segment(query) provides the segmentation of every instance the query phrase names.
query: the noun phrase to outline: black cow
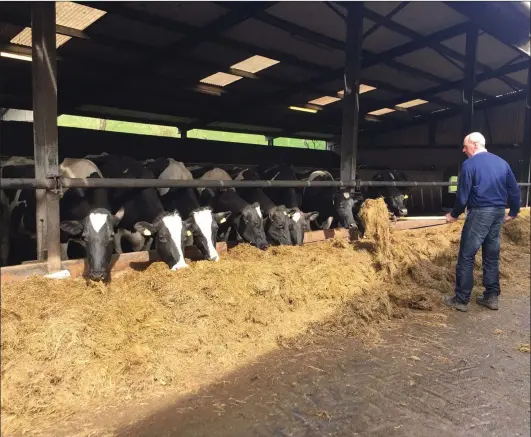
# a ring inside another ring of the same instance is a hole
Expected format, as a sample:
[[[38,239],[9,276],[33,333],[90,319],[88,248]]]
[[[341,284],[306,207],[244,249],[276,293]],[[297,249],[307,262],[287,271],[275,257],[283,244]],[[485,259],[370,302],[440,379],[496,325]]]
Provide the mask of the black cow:
[[[231,211],[231,216],[220,230],[221,234],[223,234],[226,241],[233,230],[237,237],[263,250],[267,249],[269,245],[265,235],[264,222],[259,202],[249,203],[242,198],[233,188],[227,189],[220,189],[206,188],[204,189],[198,189],[200,196],[200,200],[203,205],[212,207],[214,212]],[[226,171],[219,168],[214,168],[201,175],[199,179],[208,180],[232,180],[230,176]]]
[[[285,205],[289,209],[290,225],[290,234],[293,245],[302,245],[304,240],[304,232],[311,230],[311,222],[316,220],[319,215],[318,211],[304,212],[301,210],[302,204],[302,192],[300,188],[276,187],[269,187],[264,189],[264,193],[268,195],[275,204],[280,205]],[[284,164],[270,166],[259,166],[256,171],[262,180],[271,180],[294,181],[298,180],[291,166]]]
[[[273,244],[282,245],[292,245],[290,230],[290,222],[289,215],[297,211],[289,210],[283,205],[277,205],[264,193],[263,188],[249,187],[247,188],[238,188],[236,191],[243,199],[250,203],[259,203],[264,218],[264,227],[268,241]],[[230,175],[236,180],[260,180],[259,176],[256,171],[249,169],[245,169],[241,170],[237,169]]]
[[[408,212],[404,202],[406,195],[394,186],[388,186],[384,187],[369,187],[365,191],[365,197],[373,199],[383,197],[388,208],[393,217],[400,217],[407,216]],[[390,170],[386,170],[376,173],[371,180],[378,181],[396,181],[397,179],[396,174]]]
[[[85,247],[88,264],[88,277],[93,280],[105,280],[109,278],[109,270],[113,247],[112,244],[115,228],[121,217],[112,215],[106,189],[65,189],[60,202],[60,222],[61,259],[68,259],[67,252],[68,242],[71,237],[79,237]],[[36,199],[34,190],[5,190],[10,204],[10,235],[12,243],[11,250],[20,249],[18,262],[30,259],[32,255],[24,252],[20,245],[20,237],[26,237],[26,243],[33,243],[30,247],[36,248]],[[92,161],[83,159],[71,159],[67,158],[60,165],[61,176],[75,178],[100,178],[101,174],[98,168]],[[19,165],[12,165],[8,162],[2,169],[2,177],[9,178],[35,178],[34,164]]]
[[[189,267],[184,259],[184,242],[190,227],[190,222],[183,220],[178,211],[166,211],[155,188],[134,189],[126,188],[109,189],[109,195],[113,210],[119,211],[122,216],[119,228],[115,238],[115,249],[118,254],[122,252],[122,238],[126,238],[131,243],[133,251],[147,250],[154,238],[156,249],[161,259],[173,270]],[[141,162],[128,157],[113,155],[107,155],[93,158],[98,165],[103,176],[107,178],[155,179],[153,172],[143,166]]]
[[[8,265],[9,254],[10,250],[10,213],[9,202],[3,191],[0,191],[0,257],[0,266],[4,266]]]
[[[320,221],[318,224],[321,229],[328,229],[331,227],[342,227],[348,229],[357,229],[359,220],[357,222],[354,212],[359,209],[363,200],[361,196],[352,190],[340,189],[336,187],[308,187],[303,189],[303,199],[302,208],[305,210],[318,210]],[[334,181],[333,177],[328,171],[316,170],[311,173],[305,180],[312,181]]]
[[[220,257],[216,249],[216,243],[219,224],[225,222],[231,215],[231,211],[223,211],[214,213],[210,207],[201,207],[196,188],[159,188],[158,191],[163,205],[165,209],[170,211],[177,210],[181,216],[189,223],[192,232],[194,245],[195,244],[207,260],[219,261]],[[183,163],[174,160],[170,158],[160,158],[155,160],[146,161],[144,164],[158,179],[187,180],[193,180],[192,173],[187,169]]]

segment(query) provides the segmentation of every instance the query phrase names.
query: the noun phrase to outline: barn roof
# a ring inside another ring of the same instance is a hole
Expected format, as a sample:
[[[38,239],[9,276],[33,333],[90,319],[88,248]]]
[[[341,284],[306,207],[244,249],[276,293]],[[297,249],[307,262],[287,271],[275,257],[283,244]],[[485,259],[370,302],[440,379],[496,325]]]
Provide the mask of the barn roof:
[[[283,136],[332,139],[341,133],[341,107],[346,31],[344,2],[206,2],[57,2],[58,88],[58,107],[60,113],[173,125],[185,130],[197,128],[258,133],[274,137]],[[460,109],[465,50],[465,34],[472,22],[480,28],[477,50],[477,84],[475,94],[479,106],[488,107],[525,98],[525,88],[529,58],[529,10],[519,2],[365,2],[363,29],[364,34],[360,104],[360,129],[363,136],[458,113]],[[1,2],[0,7],[0,107],[32,109],[31,64],[11,57],[31,55],[30,2]]]

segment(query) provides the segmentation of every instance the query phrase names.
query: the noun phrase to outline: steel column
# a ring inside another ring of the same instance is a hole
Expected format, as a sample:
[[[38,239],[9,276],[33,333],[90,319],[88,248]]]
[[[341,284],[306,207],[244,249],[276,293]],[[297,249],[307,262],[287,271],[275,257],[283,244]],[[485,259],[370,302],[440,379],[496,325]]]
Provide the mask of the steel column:
[[[472,131],[473,124],[474,104],[473,92],[475,87],[476,77],[475,79],[476,69],[476,56],[478,37],[478,27],[471,25],[466,34],[466,53],[465,72],[462,93],[462,129],[463,137]]]
[[[359,111],[359,94],[363,33],[363,14],[364,2],[354,2],[348,4],[346,47],[344,81],[343,115],[342,122],[341,155],[341,169],[340,178],[342,182],[355,180],[358,139]]]
[[[58,156],[57,100],[56,43],[56,11],[55,2],[33,2],[31,8],[32,34],[32,64],[34,153],[35,159],[35,175],[37,179],[59,177]],[[59,203],[59,195],[51,191],[37,190],[36,194],[37,206],[36,214],[37,228],[37,259],[47,261],[49,273],[61,270],[60,249],[60,235],[59,222],[60,218]]]
[[[531,182],[531,114],[531,65],[528,69],[525,112],[524,124],[523,147],[523,169],[524,169],[521,181],[529,183]],[[523,203],[526,207],[529,206],[530,190],[529,185],[525,191],[525,198]]]

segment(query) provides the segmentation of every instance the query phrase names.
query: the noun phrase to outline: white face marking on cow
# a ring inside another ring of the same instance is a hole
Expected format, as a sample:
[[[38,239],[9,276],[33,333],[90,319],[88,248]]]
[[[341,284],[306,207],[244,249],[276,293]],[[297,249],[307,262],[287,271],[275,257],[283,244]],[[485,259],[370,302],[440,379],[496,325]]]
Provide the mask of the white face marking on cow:
[[[256,210],[259,217],[262,217],[262,215],[260,207],[255,207]]]
[[[344,192],[343,195],[345,199],[348,199],[350,196],[351,195],[347,192]]]
[[[91,213],[89,216],[89,220],[92,226],[96,232],[99,232],[105,223],[107,218],[107,215],[102,213]]]
[[[165,216],[162,220],[164,224],[168,230],[173,241],[178,251],[179,259],[176,265],[172,267],[172,270],[176,270],[180,268],[188,267],[185,262],[184,256],[182,248],[182,240],[183,224],[182,219],[179,215],[175,214]]]
[[[219,262],[219,255],[217,251],[212,242],[212,224],[213,218],[212,214],[210,210],[201,210],[193,213],[193,218],[196,224],[199,228],[202,234],[206,239],[209,258]]]
[[[292,217],[293,221],[297,223],[300,220],[301,216],[300,212],[297,212],[292,215]]]

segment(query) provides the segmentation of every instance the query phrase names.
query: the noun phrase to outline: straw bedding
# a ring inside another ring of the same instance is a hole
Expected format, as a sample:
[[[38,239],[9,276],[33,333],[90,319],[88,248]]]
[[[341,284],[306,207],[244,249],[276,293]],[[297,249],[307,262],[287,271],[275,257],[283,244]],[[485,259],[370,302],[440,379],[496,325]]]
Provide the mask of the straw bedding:
[[[357,335],[371,333],[373,322],[403,316],[405,308],[432,309],[436,290],[446,293],[452,289],[455,276],[455,263],[461,223],[425,230],[394,232],[390,231],[387,211],[382,200],[366,202],[361,214],[366,223],[368,239],[352,243],[339,239],[297,247],[275,247],[263,252],[246,245],[239,245],[226,254],[219,263],[195,262],[185,271],[173,272],[159,262],[142,272],[130,272],[115,278],[109,286],[89,284],[80,279],[58,281],[36,277],[5,286],[2,291],[2,368],[2,435],[55,423],[88,408],[142,399],[160,394],[190,392],[278,347],[293,345],[302,334],[337,332]],[[523,252],[529,253],[529,212],[523,212],[519,220],[504,226],[501,270],[504,275],[511,274],[511,261]]]

